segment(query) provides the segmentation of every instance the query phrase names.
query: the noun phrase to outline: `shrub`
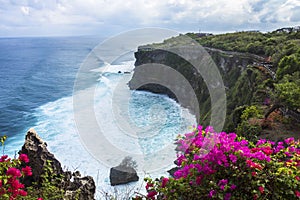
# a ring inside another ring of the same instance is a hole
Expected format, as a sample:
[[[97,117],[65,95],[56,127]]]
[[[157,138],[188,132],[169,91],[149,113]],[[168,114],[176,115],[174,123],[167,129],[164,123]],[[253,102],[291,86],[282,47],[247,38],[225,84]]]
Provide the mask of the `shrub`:
[[[177,143],[180,150],[176,162],[178,164],[179,170],[174,174],[174,178],[169,178],[163,177],[159,180],[145,179],[147,194],[134,197],[133,199],[179,199],[183,200],[204,199],[287,199],[300,199],[300,142],[291,138],[287,139],[283,142],[274,143],[274,142],[262,139],[255,144],[237,136],[235,133],[215,133],[211,127],[204,129],[200,126],[192,132],[180,137]]]
[[[242,113],[241,118],[240,116],[241,121],[236,130],[238,135],[246,138],[251,141],[256,141],[257,139],[257,135],[258,137],[262,130],[260,119],[259,121],[257,118],[262,118],[262,116],[261,112],[256,106],[252,105],[245,108],[245,109]]]
[[[64,196],[65,192],[62,186],[63,180],[63,176],[55,174],[51,166],[51,161],[47,161],[47,163],[43,168],[44,172],[41,176],[41,182],[39,183],[34,182],[32,186],[27,187],[26,189],[28,193],[27,197],[22,198],[22,200],[30,200],[35,199],[39,197],[41,197],[46,200],[60,200],[64,199]],[[78,199],[78,197],[77,196],[74,200]]]
[[[25,197],[27,196],[27,192],[24,185],[19,181],[23,178],[27,176],[31,176],[32,172],[30,167],[25,164],[29,162],[29,160],[26,154],[20,154],[18,158],[14,158],[12,159],[10,158],[6,155],[2,155],[0,159],[0,198],[4,200],[13,200]],[[6,136],[1,136],[0,140],[2,147],[4,147],[4,143],[6,139]],[[37,198],[38,200],[42,200],[41,198]]]
[[[29,161],[27,154],[21,154],[16,158],[11,159],[6,155],[2,155],[0,158],[0,200],[31,200],[35,199],[40,200],[54,200],[63,199],[65,191],[60,187],[61,181],[62,183],[62,178],[57,177],[53,171],[50,162],[44,167],[44,172],[41,177],[43,182],[39,183],[34,183],[33,186],[27,187],[22,183],[22,179],[23,179],[27,176],[31,176],[32,174],[31,167],[26,165]],[[4,143],[6,139],[6,136],[2,136],[0,139],[1,146],[2,146],[4,152]]]

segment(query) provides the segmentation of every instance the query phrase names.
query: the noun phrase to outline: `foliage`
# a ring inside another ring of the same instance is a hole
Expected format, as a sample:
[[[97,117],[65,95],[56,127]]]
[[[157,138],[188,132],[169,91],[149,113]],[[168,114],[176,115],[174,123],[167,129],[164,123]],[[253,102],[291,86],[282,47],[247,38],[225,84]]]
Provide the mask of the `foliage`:
[[[263,33],[256,31],[247,31],[215,35],[199,36],[198,34],[188,33],[187,36],[191,37],[197,41],[202,45],[208,47],[216,48],[229,51],[247,52],[259,55],[266,56],[271,56],[273,61],[276,66],[281,58],[287,55],[294,53],[299,49],[300,43],[299,37],[300,33],[299,29],[295,29],[291,28],[290,30],[284,31],[277,30],[273,32]]]
[[[50,160],[48,161],[46,166],[43,167],[43,173],[41,176],[41,183],[35,183],[31,186],[26,188],[29,195],[25,198],[21,198],[24,200],[30,200],[37,197],[42,197],[43,199],[52,200],[59,200],[64,198],[65,191],[63,189],[61,184],[63,181],[63,177],[57,176],[53,171]]]
[[[300,70],[291,74],[286,74],[279,83],[274,84],[275,86],[275,99],[286,107],[290,108],[292,110],[297,110],[300,106],[300,100],[299,102],[300,96]]]
[[[293,28],[283,28],[272,32],[262,33],[258,31],[246,31],[213,35],[204,33],[189,33],[185,34],[196,41],[201,45],[208,48],[214,48],[218,51],[208,51],[215,62],[220,64],[220,59],[225,59],[226,70],[219,69],[226,87],[227,105],[226,122],[225,120],[224,130],[232,130],[236,128],[238,124],[233,120],[234,116],[234,110],[241,106],[256,104],[264,104],[267,110],[269,105],[272,110],[272,106],[279,103],[284,110],[298,110],[297,102],[299,102],[298,91],[299,86],[296,80],[283,81],[286,76],[300,71],[300,27]],[[172,66],[193,83],[201,86],[201,90],[195,89],[202,115],[198,121],[204,125],[208,125],[210,117],[210,101],[209,94],[207,89],[198,77],[193,79],[195,76],[189,68],[190,65],[183,66],[183,60],[169,56],[161,60],[167,60],[166,65]],[[165,40],[163,43],[151,45],[155,47],[172,46],[180,41],[180,36]],[[260,132],[260,126],[253,125],[244,122],[242,132]],[[219,50],[232,51],[227,53],[238,59],[243,67],[231,61],[231,58],[226,59],[226,54]],[[153,61],[151,56],[143,56],[143,59],[148,58],[148,60],[144,60],[145,63]],[[251,64],[244,68],[246,63]],[[241,52],[246,54],[240,54],[235,52]],[[249,55],[250,53],[257,55]],[[244,63],[244,55],[246,59]],[[146,54],[150,52],[143,52]]]
[[[241,117],[241,121],[238,126],[236,130],[237,130],[237,134],[246,138],[251,141],[255,141],[256,140],[258,135],[261,133],[262,129],[259,121],[258,118],[262,118],[262,116],[261,112],[258,108],[257,106],[253,105],[251,106],[246,107],[242,113]]]
[[[246,121],[250,119],[251,118],[257,117],[258,118],[262,117],[261,111],[259,110],[257,106],[253,105],[246,107],[244,111],[242,112],[241,119],[242,121]]]
[[[177,143],[181,153],[178,154],[176,162],[178,164],[179,170],[175,172],[174,178],[169,178],[163,177],[159,180],[145,179],[147,183],[146,187],[147,195],[139,195],[133,198],[137,200],[146,199],[179,199],[183,200],[208,199],[279,199],[300,199],[300,141],[296,141],[292,138],[276,143],[262,139],[255,144],[248,141],[240,137],[233,133],[228,134],[224,132],[218,133],[214,132],[212,128],[208,126],[204,131],[200,125],[192,133],[188,133],[180,137]]]
[[[30,167],[25,164],[29,162],[29,160],[26,154],[20,154],[18,158],[14,158],[12,159],[7,156],[8,155],[2,155],[0,159],[0,195],[1,199],[6,200],[24,199],[28,194],[24,185],[25,184],[22,184],[20,180],[25,177],[27,176],[31,176],[32,172]],[[0,139],[2,147],[4,146],[4,143],[6,139],[6,136],[1,136]],[[38,197],[34,199],[42,200]],[[35,198],[30,198],[31,200]]]
[[[0,156],[0,199],[7,200],[31,200],[35,199],[40,200],[56,200],[63,199],[65,191],[61,188],[62,178],[64,177],[58,177],[53,171],[50,161],[43,167],[44,172],[41,176],[41,183],[35,183],[29,187],[25,187],[22,181],[25,177],[32,176],[32,172],[31,167],[26,165],[29,161],[29,160],[26,154],[20,154],[17,159],[15,158],[11,159],[6,155]],[[0,141],[3,148],[6,138],[6,136],[1,136]]]
[[[278,68],[276,74],[278,80],[281,80],[284,76],[288,74],[292,74],[295,72],[300,71],[300,53],[296,53],[291,55],[285,56],[281,59],[278,65]]]

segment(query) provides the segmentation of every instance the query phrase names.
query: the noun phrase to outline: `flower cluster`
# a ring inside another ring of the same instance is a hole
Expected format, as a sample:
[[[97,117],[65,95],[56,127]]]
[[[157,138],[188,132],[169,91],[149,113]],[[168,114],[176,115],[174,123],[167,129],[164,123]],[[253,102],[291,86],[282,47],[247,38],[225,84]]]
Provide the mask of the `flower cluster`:
[[[290,138],[278,143],[266,140],[260,140],[255,144],[237,136],[235,133],[215,133],[212,127],[207,127],[204,131],[202,126],[198,126],[192,133],[188,133],[179,137],[177,143],[179,152],[176,162],[179,168],[174,174],[174,178],[163,178],[159,181],[154,181],[148,178],[146,188],[148,192],[146,199],[157,199],[157,197],[165,199],[222,199],[226,200],[233,199],[273,199],[275,198],[294,199],[300,198],[300,142]]]
[[[20,179],[25,177],[27,176],[31,176],[32,174],[31,168],[29,166],[21,167],[22,166],[29,162],[28,156],[25,154],[20,154],[18,158],[19,159],[12,159],[10,158],[6,155],[1,156],[0,161],[0,198],[3,199],[14,200],[18,198],[20,196],[27,196],[27,191],[26,193],[25,188],[24,184],[20,183]],[[40,197],[39,200],[43,200]]]

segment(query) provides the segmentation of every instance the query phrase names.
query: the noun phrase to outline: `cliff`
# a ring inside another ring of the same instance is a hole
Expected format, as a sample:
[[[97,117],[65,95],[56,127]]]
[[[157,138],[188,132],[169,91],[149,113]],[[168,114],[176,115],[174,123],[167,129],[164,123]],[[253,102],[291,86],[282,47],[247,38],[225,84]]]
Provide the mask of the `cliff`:
[[[249,104],[254,101],[262,101],[265,97],[264,93],[258,93],[258,84],[266,78],[267,74],[260,73],[259,69],[250,66],[253,64],[263,62],[266,58],[250,53],[241,53],[229,51],[224,51],[217,49],[204,47],[205,53],[200,53],[198,58],[192,58],[195,60],[207,59],[200,57],[208,53],[208,54],[215,64],[222,78],[226,92],[227,105],[225,129],[232,128],[236,126],[240,114],[239,107],[245,105]],[[196,113],[197,121],[201,124],[208,125],[212,113],[211,106],[211,100],[207,80],[204,80],[202,74],[199,73],[192,64],[185,59],[169,50],[165,46],[173,46],[166,43],[162,45],[149,45],[145,47],[139,47],[135,55],[136,60],[135,65],[136,67],[132,78],[129,84],[130,89],[144,90],[156,93],[165,94],[178,101],[177,96],[169,88],[162,84],[151,83],[151,82],[139,86],[140,79],[147,79],[150,75],[139,69],[145,66],[149,68],[153,67],[152,64],[159,64],[170,67],[175,70],[187,80],[193,89],[198,99],[200,114]],[[190,109],[190,104],[180,101],[181,105]],[[177,87],[181,87],[181,83],[174,80],[173,84]],[[182,96],[188,96],[191,94],[187,93]],[[181,89],[182,93],[187,92],[183,89]],[[235,116],[236,113],[238,117]]]

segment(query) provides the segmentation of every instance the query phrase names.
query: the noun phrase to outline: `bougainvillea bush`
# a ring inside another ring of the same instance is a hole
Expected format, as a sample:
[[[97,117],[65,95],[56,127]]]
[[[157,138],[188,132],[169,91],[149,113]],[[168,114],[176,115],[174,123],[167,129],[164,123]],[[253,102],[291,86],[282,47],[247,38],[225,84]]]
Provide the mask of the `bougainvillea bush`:
[[[7,155],[2,155],[0,158],[0,199],[3,200],[14,200],[26,198],[28,197],[28,191],[27,193],[25,186],[21,182],[22,178],[33,175],[32,174],[32,172],[31,167],[26,165],[29,161],[28,155],[24,154],[20,154],[17,158],[10,159]],[[6,139],[6,136],[1,136],[0,139],[0,143],[2,147],[4,147],[4,143]],[[29,197],[30,199],[44,200],[41,198],[33,198]]]
[[[11,159],[6,155],[1,156],[0,159],[0,199],[6,199],[13,200],[18,198],[19,197],[23,196],[23,197],[27,196],[27,192],[25,191],[24,184],[23,184],[19,181],[26,176],[31,176],[32,174],[31,168],[28,166],[24,166],[25,164],[29,162],[29,160],[26,154],[20,154],[18,158]]]
[[[133,199],[178,199],[182,200],[203,199],[220,199],[224,200],[235,199],[300,199],[300,142],[293,139],[289,138],[281,142],[275,142],[262,139],[257,141],[255,144],[237,136],[235,133],[216,133],[212,127],[207,127],[204,131],[202,126],[198,126],[192,133],[188,133],[178,138],[178,156],[176,162],[179,168],[175,173],[173,178],[169,178],[163,177],[159,180],[153,180],[145,177],[147,194],[134,197]]]

